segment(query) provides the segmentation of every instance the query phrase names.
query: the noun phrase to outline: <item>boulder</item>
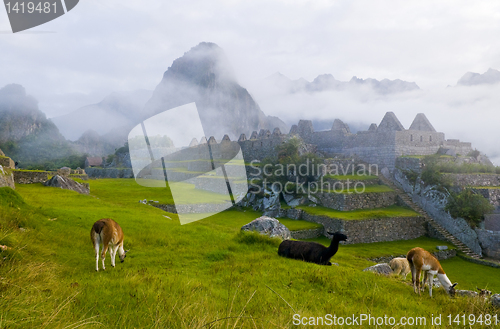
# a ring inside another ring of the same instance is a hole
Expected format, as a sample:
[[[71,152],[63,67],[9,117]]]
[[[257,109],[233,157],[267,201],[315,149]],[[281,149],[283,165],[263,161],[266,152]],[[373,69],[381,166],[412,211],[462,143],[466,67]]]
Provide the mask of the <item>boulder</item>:
[[[456,290],[455,295],[456,296],[474,297],[477,297],[478,295],[478,293],[474,291],[466,290]]]
[[[447,250],[448,248],[448,246],[437,246],[436,248],[441,251],[442,250]]]
[[[279,197],[280,193],[265,188],[264,193],[264,197],[260,198],[256,198],[253,202],[253,209],[256,211],[261,211],[266,216],[274,217],[279,215],[279,213],[281,206]]]
[[[364,271],[370,271],[375,273],[384,275],[388,276],[393,273],[393,271],[390,266],[386,263],[381,263],[369,267],[363,270]]]
[[[265,216],[262,216],[245,225],[240,230],[249,231],[256,231],[262,234],[267,235],[271,237],[279,237],[284,240],[291,239],[291,234],[289,229],[278,221],[277,219]]]
[[[256,197],[255,193],[249,192],[238,202],[239,206],[243,207],[247,207],[252,206],[252,205],[254,202]]]
[[[287,204],[292,200],[294,199],[294,196],[291,194],[289,194],[282,192],[283,198]]]
[[[495,294],[493,295],[492,295],[490,299],[493,306],[499,308],[500,308],[500,294]]]
[[[67,177],[68,176],[71,174],[71,169],[67,167],[63,167],[59,169],[58,168],[57,173],[58,175]]]
[[[2,187],[7,186],[13,188],[11,189],[15,189],[14,177],[12,173],[8,173],[5,169],[5,172],[4,169],[1,164],[0,167],[0,187]]]
[[[89,185],[87,184],[81,184],[67,177],[63,177],[58,175],[55,175],[49,180],[44,183],[42,183],[46,186],[55,187],[75,191],[81,194],[89,194],[90,190]]]
[[[307,201],[308,200],[304,197],[300,197],[302,198],[295,198],[287,202],[287,205],[291,207],[294,207],[305,204]]]
[[[314,203],[317,204],[319,203],[318,199],[316,197],[309,195],[308,198],[309,201]]]

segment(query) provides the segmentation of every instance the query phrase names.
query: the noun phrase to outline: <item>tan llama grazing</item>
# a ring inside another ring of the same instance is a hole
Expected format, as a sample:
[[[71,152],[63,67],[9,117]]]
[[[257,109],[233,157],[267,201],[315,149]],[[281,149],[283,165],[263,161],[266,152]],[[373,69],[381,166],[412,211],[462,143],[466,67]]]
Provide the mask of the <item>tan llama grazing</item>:
[[[438,260],[428,252],[422,248],[416,247],[408,252],[407,257],[412,273],[412,281],[415,294],[418,290],[420,296],[420,279],[421,271],[424,272],[423,286],[425,286],[425,282],[428,278],[429,292],[430,296],[432,297],[432,291],[434,274],[435,276],[436,274],[442,286],[449,295],[454,296],[456,283],[452,284],[445,273]]]
[[[393,258],[389,263],[389,265],[395,274],[399,274],[404,277],[405,280],[407,276],[410,272],[411,271],[409,263],[407,259],[402,257],[396,257],[398,258]]]
[[[101,243],[102,245],[102,251],[101,255],[102,261],[102,267],[105,271],[105,258],[108,247],[110,248],[111,264],[115,268],[115,258],[117,251],[121,262],[123,262],[128,251],[124,251],[123,244],[124,235],[122,230],[118,223],[108,217],[97,221],[93,225],[90,234],[95,251],[96,259],[96,271],[99,271],[98,261],[99,263],[99,251]]]

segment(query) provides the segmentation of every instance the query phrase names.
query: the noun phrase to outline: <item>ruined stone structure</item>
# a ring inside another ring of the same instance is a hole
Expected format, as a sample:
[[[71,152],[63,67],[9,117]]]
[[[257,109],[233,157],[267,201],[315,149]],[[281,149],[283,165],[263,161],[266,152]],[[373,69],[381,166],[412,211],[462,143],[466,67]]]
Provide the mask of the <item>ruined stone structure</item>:
[[[409,129],[405,129],[393,112],[387,112],[379,125],[372,123],[367,131],[359,131],[354,134],[350,132],[349,126],[337,118],[334,122],[331,129],[326,131],[315,131],[310,120],[300,120],[298,124],[293,126],[288,134],[283,134],[277,127],[273,131],[261,129],[260,132],[254,131],[249,138],[243,133],[237,141],[243,152],[245,162],[249,163],[253,160],[262,160],[267,157],[276,157],[275,147],[294,135],[299,137],[310,147],[309,151],[318,151],[328,156],[356,156],[368,163],[378,165],[381,169],[386,167],[392,170],[398,157],[405,155],[428,155],[435,154],[440,148],[451,150],[457,154],[466,154],[472,151],[471,143],[467,143],[452,139],[446,140],[444,133],[436,131],[423,113],[418,113]],[[229,143],[229,139],[226,135],[222,142]]]
[[[466,154],[472,151],[471,143],[462,143],[458,140],[446,140],[444,133],[437,132],[422,112],[417,115],[408,130],[404,128],[393,112],[387,112],[379,125],[372,124],[367,131],[360,131],[355,134],[351,133],[348,125],[337,119],[333,123],[331,130],[315,132],[311,121],[302,120],[291,128],[290,135],[298,135],[307,143],[317,146],[318,151],[331,155],[336,154],[348,156],[357,156],[368,163],[377,164],[382,168],[387,167],[392,170],[398,157],[405,155],[427,155],[434,154],[441,148],[450,149],[459,154]]]
[[[14,176],[14,180],[16,184],[26,184],[43,183],[47,181],[49,173],[45,171],[39,171],[17,170],[13,172]]]

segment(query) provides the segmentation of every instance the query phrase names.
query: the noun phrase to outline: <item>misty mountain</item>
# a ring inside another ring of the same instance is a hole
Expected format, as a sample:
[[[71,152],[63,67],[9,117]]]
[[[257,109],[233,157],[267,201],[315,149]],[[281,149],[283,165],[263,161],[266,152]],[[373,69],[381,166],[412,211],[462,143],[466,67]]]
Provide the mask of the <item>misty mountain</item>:
[[[398,79],[392,80],[387,79],[379,80],[369,78],[367,79],[361,79],[354,76],[350,81],[346,82],[335,79],[332,74],[324,74],[317,77],[311,82],[301,78],[297,80],[292,80],[278,72],[264,79],[264,83],[288,93],[309,92],[318,92],[332,90],[340,91],[349,90],[354,90],[367,87],[379,94],[385,95],[420,89],[415,82],[409,82]]]
[[[398,79],[393,80],[385,79],[379,81],[375,79],[367,78],[369,79],[360,79],[355,76],[349,81],[349,85],[362,85],[371,87],[374,91],[380,94],[391,94],[409,91],[416,90],[420,89],[415,82],[409,82]]]
[[[96,157],[97,156],[104,156],[115,153],[115,149],[123,145],[126,141],[126,139],[112,140],[109,139],[107,134],[100,136],[96,131],[92,130],[88,130],[82,134],[82,136],[76,141],[71,143],[73,147],[78,153]],[[111,134],[115,136],[120,134]],[[127,134],[129,130],[127,127]]]
[[[53,159],[67,157],[75,154],[71,146],[61,134],[55,124],[46,118],[45,114],[39,110],[37,100],[33,97],[26,94],[25,88],[17,84],[10,84],[0,89],[0,147],[6,155],[17,161],[22,165],[40,163]]]
[[[500,82],[500,71],[490,68],[484,73],[482,74],[472,72],[468,72],[465,74],[458,80],[457,85],[468,86],[478,85],[485,84],[495,84]]]
[[[116,128],[123,127],[132,127],[143,119],[141,112],[144,105],[151,97],[153,91],[143,90],[128,92],[116,92],[112,93],[106,97],[99,103],[85,106],[63,116],[55,117],[51,119],[59,128],[62,134],[67,138],[71,140],[76,140],[86,131],[91,130],[101,135],[108,133]]]
[[[222,49],[214,43],[202,42],[174,61],[164,74],[162,80],[155,90],[152,97],[145,106],[144,113],[148,117],[188,103],[195,102],[199,113],[206,136],[214,136],[220,139],[224,134],[228,134],[233,140],[238,138],[241,133],[249,134],[254,130],[258,130],[262,128],[271,129],[278,127],[283,131],[288,131],[288,126],[278,118],[266,116],[246,89],[239,85],[232,70],[231,66]]]

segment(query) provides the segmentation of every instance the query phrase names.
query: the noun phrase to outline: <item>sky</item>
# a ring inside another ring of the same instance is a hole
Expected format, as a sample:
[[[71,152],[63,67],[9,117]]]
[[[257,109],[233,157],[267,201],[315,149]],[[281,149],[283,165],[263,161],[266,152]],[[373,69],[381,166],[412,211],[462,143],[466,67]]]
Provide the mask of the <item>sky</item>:
[[[248,89],[266,114],[277,115],[287,122],[294,119],[338,118],[367,124],[380,121],[385,111],[394,111],[407,129],[416,113],[424,112],[437,130],[445,132],[447,137],[468,141],[494,159],[500,166],[500,150],[495,143],[500,137],[497,127],[500,117],[497,104],[500,87],[488,86],[445,88],[456,85],[458,79],[468,71],[483,73],[489,68],[500,69],[500,1],[382,1],[270,0],[234,1],[226,0],[204,1],[176,0],[170,1],[82,0],[73,10],[59,18],[24,32],[12,34],[5,10],[0,9],[0,87],[10,83],[21,83],[28,92],[39,100],[39,107],[51,118],[99,101],[111,92],[142,89],[153,90],[173,61],[201,41],[214,42],[223,48],[232,65],[240,84]],[[400,79],[417,83],[421,91],[382,97],[373,94],[327,93],[292,95],[271,94],[259,87],[262,80],[277,71],[292,79],[304,78],[310,82],[320,74],[330,73],[338,80],[347,81],[352,77],[382,79]]]

